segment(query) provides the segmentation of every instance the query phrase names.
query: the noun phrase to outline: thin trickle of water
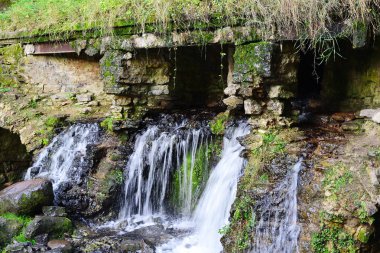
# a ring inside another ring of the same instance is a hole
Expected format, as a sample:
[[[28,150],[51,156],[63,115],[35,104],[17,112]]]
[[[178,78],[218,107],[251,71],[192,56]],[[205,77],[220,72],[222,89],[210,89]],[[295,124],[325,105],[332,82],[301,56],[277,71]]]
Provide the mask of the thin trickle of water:
[[[165,213],[165,204],[170,184],[170,175],[179,169],[179,198],[181,209],[183,215],[188,215],[191,211],[194,199],[193,192],[193,181],[192,174],[195,164],[195,160],[201,146],[207,146],[207,138],[208,132],[204,129],[186,129],[183,123],[174,127],[167,131],[162,131],[156,126],[151,126],[136,138],[133,154],[130,157],[125,170],[126,174],[123,203],[119,213],[119,220],[128,220],[135,219],[139,216],[142,218]]]
[[[244,148],[239,142],[238,138],[249,133],[249,128],[247,124],[242,123],[236,128],[228,128],[224,141],[222,155],[221,159],[217,165],[212,171],[204,191],[191,220],[193,228],[191,235],[185,238],[173,240],[159,248],[156,252],[191,253],[218,253],[224,250],[220,241],[221,237],[219,230],[228,223],[230,209],[236,197],[237,183],[245,164],[245,159],[239,156]]]
[[[89,150],[91,146],[97,143],[100,137],[100,129],[98,124],[75,124],[56,136],[48,146],[40,153],[32,167],[28,169],[24,179],[27,180],[33,178],[47,178],[51,180],[53,184],[53,189],[56,190],[62,183],[69,182],[78,184],[82,181],[88,169],[91,158]]]
[[[279,252],[286,253],[291,253],[298,252],[298,239],[300,231],[300,227],[297,224],[297,200],[298,178],[299,172],[302,167],[302,161],[299,161],[292,169],[281,183],[263,200],[258,211],[260,218],[256,225],[255,240],[251,253],[275,253]]]

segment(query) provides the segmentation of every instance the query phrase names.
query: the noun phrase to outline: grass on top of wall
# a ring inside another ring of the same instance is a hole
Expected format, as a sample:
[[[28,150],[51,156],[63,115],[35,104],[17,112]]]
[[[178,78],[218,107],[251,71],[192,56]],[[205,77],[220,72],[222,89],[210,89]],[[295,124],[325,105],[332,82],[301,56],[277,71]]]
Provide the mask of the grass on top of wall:
[[[358,24],[376,27],[379,13],[380,0],[226,0],[13,0],[11,5],[0,13],[0,34],[15,31],[30,34],[47,34],[68,33],[79,30],[95,29],[102,34],[110,34],[114,26],[136,25],[142,33],[148,28],[162,32],[174,29],[184,30],[188,29],[206,28],[210,25],[220,27],[235,25],[246,25],[255,27],[262,39],[278,39],[287,38],[317,41],[328,40],[335,36],[331,34],[333,24],[344,23],[350,29],[342,34],[349,36]]]

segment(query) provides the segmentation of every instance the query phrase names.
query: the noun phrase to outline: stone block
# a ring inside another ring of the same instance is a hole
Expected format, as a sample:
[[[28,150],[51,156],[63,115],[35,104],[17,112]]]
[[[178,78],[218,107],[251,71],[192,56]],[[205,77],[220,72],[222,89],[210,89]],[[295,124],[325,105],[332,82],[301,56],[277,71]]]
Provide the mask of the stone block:
[[[282,115],[284,111],[284,104],[281,102],[277,100],[272,100],[268,102],[267,106],[267,110],[275,114],[276,115]]]
[[[245,114],[252,115],[260,115],[262,112],[262,107],[257,101],[250,99],[244,101],[244,108]]]
[[[229,107],[233,109],[239,106],[239,105],[243,105],[243,99],[239,97],[235,96],[231,96],[223,100],[223,103],[227,105]]]
[[[154,85],[156,86],[152,86],[150,92],[148,93],[155,96],[168,95],[169,95],[169,86],[167,85]]]
[[[76,98],[78,102],[82,103],[86,103],[91,102],[93,98],[93,94],[89,94],[89,93],[87,94],[80,94],[76,95]]]

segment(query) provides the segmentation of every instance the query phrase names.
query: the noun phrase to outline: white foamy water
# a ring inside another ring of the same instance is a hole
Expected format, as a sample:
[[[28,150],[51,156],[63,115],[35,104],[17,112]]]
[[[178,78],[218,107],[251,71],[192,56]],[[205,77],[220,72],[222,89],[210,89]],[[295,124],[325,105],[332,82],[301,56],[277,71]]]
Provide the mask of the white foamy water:
[[[300,227],[297,224],[297,201],[298,179],[299,172],[302,167],[302,161],[299,161],[292,169],[281,183],[260,203],[259,214],[259,219],[257,223],[255,234],[255,243],[250,253],[291,253],[298,252],[298,239],[300,231]]]
[[[228,223],[229,216],[231,207],[236,197],[237,186],[238,180],[244,167],[245,162],[244,158],[240,157],[240,154],[244,148],[240,144],[237,138],[249,134],[249,128],[247,124],[243,123],[236,128],[232,128],[228,129],[224,142],[221,160],[213,170],[209,178],[205,189],[194,213],[190,221],[190,225],[193,231],[186,238],[172,240],[166,244],[159,247],[156,252],[163,253],[218,253],[224,250],[220,241],[221,237],[219,230]]]
[[[47,178],[51,180],[53,184],[53,189],[56,190],[61,184],[66,182],[79,183],[84,177],[86,172],[89,168],[90,159],[89,147],[99,141],[100,131],[98,124],[75,124],[56,136],[52,141],[38,156],[34,164],[28,169],[24,179],[27,180],[33,178]]]
[[[118,224],[127,222],[128,226],[124,229],[128,231],[144,226],[153,225],[157,219],[161,219],[160,223],[165,222],[166,218],[166,207],[169,188],[171,184],[170,177],[175,171],[179,171],[178,177],[179,183],[179,193],[177,205],[180,207],[180,215],[186,217],[190,215],[196,198],[193,193],[193,180],[192,176],[196,157],[201,152],[207,152],[207,131],[203,129],[185,129],[184,122],[165,131],[160,130],[158,126],[151,126],[136,138],[133,154],[130,157],[126,168],[123,203],[120,210],[118,221],[114,222],[111,226],[118,226]],[[207,163],[204,165],[207,170],[208,165]],[[200,151],[201,146],[206,147]]]

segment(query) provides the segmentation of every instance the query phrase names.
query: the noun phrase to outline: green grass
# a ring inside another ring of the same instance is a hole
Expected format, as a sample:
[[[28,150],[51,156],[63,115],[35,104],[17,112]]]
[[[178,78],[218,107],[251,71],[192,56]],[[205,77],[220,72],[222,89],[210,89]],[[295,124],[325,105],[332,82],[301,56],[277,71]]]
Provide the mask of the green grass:
[[[233,0],[96,0],[14,0],[12,5],[0,14],[0,32],[8,32],[17,31],[29,34],[46,34],[69,33],[73,31],[94,29],[103,34],[110,34],[115,26],[135,25],[142,32],[149,30],[164,32],[174,29],[186,30],[191,29],[201,29],[210,26],[218,27],[238,25],[254,26],[258,35],[265,39],[280,38],[297,38],[301,40],[324,41],[320,46],[333,45],[336,34],[331,32],[332,24],[338,22],[347,24],[347,29],[339,35],[350,36],[358,27],[377,26],[379,9],[379,0],[312,0],[308,1],[302,0],[241,0],[237,1]],[[321,51],[326,55],[330,52]]]

